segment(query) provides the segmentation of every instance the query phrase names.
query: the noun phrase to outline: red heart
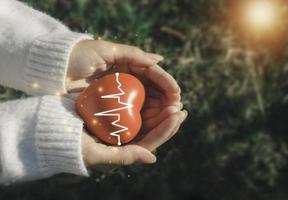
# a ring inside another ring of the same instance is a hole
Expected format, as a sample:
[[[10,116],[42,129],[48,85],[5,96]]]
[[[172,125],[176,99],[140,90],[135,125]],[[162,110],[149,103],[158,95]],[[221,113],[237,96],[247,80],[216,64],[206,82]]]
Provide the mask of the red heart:
[[[76,102],[76,109],[79,115],[83,118],[85,125],[88,129],[91,132],[100,139],[105,142],[114,145],[121,145],[129,142],[136,136],[140,129],[142,124],[142,121],[140,113],[145,99],[145,91],[141,82],[135,77],[129,74],[123,73],[115,73],[103,77],[95,81],[81,93]]]

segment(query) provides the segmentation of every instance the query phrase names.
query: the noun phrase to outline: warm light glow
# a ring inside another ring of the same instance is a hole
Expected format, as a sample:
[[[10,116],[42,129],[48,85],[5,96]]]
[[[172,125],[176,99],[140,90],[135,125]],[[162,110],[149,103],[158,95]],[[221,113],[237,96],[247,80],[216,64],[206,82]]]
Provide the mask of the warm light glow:
[[[112,49],[112,51],[117,51],[117,47],[115,46],[113,46]]]
[[[67,77],[66,80],[69,84],[72,80],[70,77]]]
[[[71,127],[66,127],[66,131],[68,132],[72,132],[73,130],[73,128]]]
[[[246,21],[253,27],[251,28],[264,29],[271,28],[271,27],[275,22],[276,14],[275,5],[272,4],[272,2],[263,0],[261,1],[252,2],[248,7],[246,15]]]
[[[34,83],[33,82],[32,87],[36,89],[36,88],[40,88],[39,87],[38,83]]]
[[[99,86],[97,90],[99,91],[97,92],[103,92],[104,88],[103,90],[103,87]]]

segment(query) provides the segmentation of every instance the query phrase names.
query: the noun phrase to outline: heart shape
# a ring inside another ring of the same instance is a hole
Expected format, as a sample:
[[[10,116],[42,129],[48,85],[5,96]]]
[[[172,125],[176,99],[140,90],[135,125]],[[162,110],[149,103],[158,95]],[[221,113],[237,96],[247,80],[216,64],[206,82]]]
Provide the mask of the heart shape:
[[[129,74],[123,73],[113,73],[105,76],[97,80],[96,80],[85,89],[76,100],[76,109],[78,113],[82,118],[86,127],[92,133],[104,142],[114,145],[121,145],[130,142],[138,133],[142,124],[141,114],[140,114],[145,98],[145,89],[141,82],[135,77]]]

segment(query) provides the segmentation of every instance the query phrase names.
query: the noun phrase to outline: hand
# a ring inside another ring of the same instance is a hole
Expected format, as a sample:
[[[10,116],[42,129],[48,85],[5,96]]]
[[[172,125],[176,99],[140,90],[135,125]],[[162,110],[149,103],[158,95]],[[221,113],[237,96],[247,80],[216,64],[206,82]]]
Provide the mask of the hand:
[[[123,64],[128,64],[135,67],[146,67],[154,65],[163,59],[163,57],[159,55],[151,53],[147,53],[143,51],[136,47],[108,42],[101,40],[83,40],[76,44],[72,51],[69,61],[69,65],[67,75],[67,89],[70,90],[76,89],[86,84],[92,76],[108,70],[116,65]]]
[[[178,130],[187,115],[187,111],[181,111],[182,106],[179,86],[172,76],[156,64],[163,59],[160,55],[145,52],[135,47],[107,42],[100,40],[95,41],[87,40],[78,43],[73,50],[70,59],[68,73],[68,90],[72,92],[79,92],[89,85],[89,82],[101,77],[107,74],[116,72],[123,72],[132,74],[140,79],[145,86],[146,94],[146,98],[142,113],[143,120],[141,134],[134,143],[121,147],[113,147],[102,144],[98,139],[91,136],[86,133],[83,134],[83,152],[87,166],[98,165],[109,165],[130,164],[134,162],[149,163],[153,163],[155,158],[150,152],[154,150],[171,138]]]
[[[161,125],[156,128],[152,130],[140,140],[136,142],[121,147],[115,146],[108,146],[102,143],[96,138],[84,131],[82,135],[82,151],[84,162],[87,167],[95,167],[100,170],[106,170],[111,169],[116,166],[123,165],[128,165],[132,164],[136,162],[146,164],[156,163],[156,157],[150,152],[158,147],[173,136],[178,130],[180,126],[183,121],[187,116],[187,111],[180,111],[172,115],[167,118]]]

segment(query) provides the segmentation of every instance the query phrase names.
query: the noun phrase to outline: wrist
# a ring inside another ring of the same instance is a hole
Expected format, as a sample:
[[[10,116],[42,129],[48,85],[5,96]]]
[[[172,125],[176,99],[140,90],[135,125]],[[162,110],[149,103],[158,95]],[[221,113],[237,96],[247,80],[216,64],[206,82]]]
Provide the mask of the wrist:
[[[75,111],[74,105],[74,101],[63,97],[47,96],[43,96],[41,100],[37,117],[36,133],[35,138],[36,144],[38,165],[42,174],[46,177],[60,173],[69,173],[87,176],[88,172],[84,164],[81,150],[83,122],[78,116]]]
[[[92,36],[73,32],[68,32],[66,33],[57,34],[49,35],[44,35],[37,38],[33,43],[30,49],[28,57],[28,62],[25,75],[25,80],[26,92],[30,94],[53,94],[51,95],[66,93],[66,81],[68,65],[69,58],[73,48],[78,42],[85,39],[92,38]]]
[[[90,45],[95,43],[95,40],[92,40],[88,38],[81,40],[76,43],[75,44],[71,50],[68,63],[67,75],[66,80],[71,81],[77,80],[91,76],[94,72],[95,70],[94,66],[98,63],[96,63],[98,56],[94,48]]]

